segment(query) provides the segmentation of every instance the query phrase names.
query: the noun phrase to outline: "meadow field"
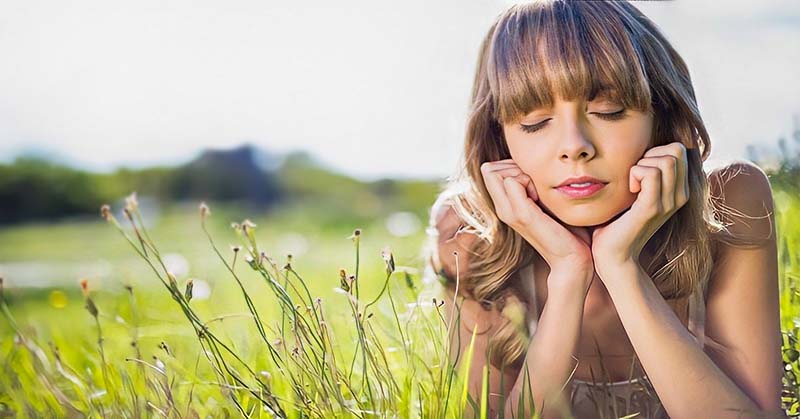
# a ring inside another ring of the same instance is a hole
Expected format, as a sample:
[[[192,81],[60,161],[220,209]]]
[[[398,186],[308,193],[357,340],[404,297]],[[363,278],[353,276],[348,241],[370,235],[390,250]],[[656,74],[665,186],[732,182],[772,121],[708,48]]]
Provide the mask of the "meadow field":
[[[437,300],[440,285],[435,280],[423,281],[421,250],[425,236],[426,212],[406,212],[370,219],[334,220],[324,207],[294,206],[263,214],[250,214],[235,205],[174,205],[152,210],[142,202],[116,202],[102,216],[51,223],[30,223],[0,228],[0,273],[3,277],[0,328],[0,417],[331,417],[460,417],[468,403],[485,410],[485,394],[477,401],[466,395],[462,371],[452,370],[443,338],[449,328],[442,311],[452,309],[452,302]],[[798,397],[800,306],[800,198],[777,189],[775,195],[779,252],[784,365],[784,407],[789,416],[800,415]]]

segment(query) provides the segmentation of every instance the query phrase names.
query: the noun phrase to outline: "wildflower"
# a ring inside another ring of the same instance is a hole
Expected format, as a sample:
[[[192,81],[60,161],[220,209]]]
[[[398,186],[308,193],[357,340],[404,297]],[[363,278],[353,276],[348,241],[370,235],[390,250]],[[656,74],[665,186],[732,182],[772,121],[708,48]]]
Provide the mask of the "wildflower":
[[[237,245],[230,245],[231,249],[234,253],[238,253],[241,249],[241,247]]]
[[[391,275],[395,270],[395,264],[392,252],[388,246],[381,251],[381,255],[386,265],[386,269],[387,275]]]
[[[88,279],[84,278],[79,281],[86,303],[85,307],[90,314],[97,319],[99,312],[95,304],[89,294],[88,285]]]
[[[358,242],[359,239],[361,234],[361,229],[355,229],[352,235],[347,238],[349,238],[356,242]]]
[[[168,271],[167,274],[169,281],[170,287],[174,290],[178,290],[177,281],[173,273]]]
[[[191,278],[187,280],[184,293],[184,296],[188,303],[192,298],[193,282]]]
[[[81,279],[80,279],[79,283],[81,287],[82,292],[86,298],[88,295],[88,280],[87,278],[83,278]]]
[[[249,255],[247,255],[245,259],[252,269],[257,270],[258,270],[258,265],[255,260],[254,258]]]
[[[283,269],[286,270],[291,270],[292,268],[291,266],[292,256],[291,254],[287,254],[287,262]]]
[[[114,217],[110,207],[108,204],[104,204],[103,206],[102,204],[100,211],[101,215],[106,221],[110,221],[114,219]]]
[[[243,232],[247,237],[250,241],[255,241],[254,230],[257,225],[248,219],[246,219],[242,222],[241,227]]]
[[[201,202],[199,208],[201,219],[201,221],[204,221],[211,213],[210,209],[205,202]]]
[[[350,287],[348,283],[347,282],[347,274],[345,270],[346,269],[340,269],[339,273],[340,281],[340,288],[341,288],[345,291],[350,291]]]
[[[138,210],[138,202],[136,194],[136,192],[132,192],[129,196],[125,198],[125,207],[128,211],[132,213]]]

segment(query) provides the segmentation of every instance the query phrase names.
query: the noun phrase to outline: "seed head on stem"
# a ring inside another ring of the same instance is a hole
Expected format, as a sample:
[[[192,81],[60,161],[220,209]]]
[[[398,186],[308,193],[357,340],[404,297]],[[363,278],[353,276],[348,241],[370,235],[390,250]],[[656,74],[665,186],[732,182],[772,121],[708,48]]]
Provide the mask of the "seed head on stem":
[[[199,210],[201,219],[201,222],[204,222],[205,220],[211,213],[210,209],[205,202],[201,202],[199,206]]]

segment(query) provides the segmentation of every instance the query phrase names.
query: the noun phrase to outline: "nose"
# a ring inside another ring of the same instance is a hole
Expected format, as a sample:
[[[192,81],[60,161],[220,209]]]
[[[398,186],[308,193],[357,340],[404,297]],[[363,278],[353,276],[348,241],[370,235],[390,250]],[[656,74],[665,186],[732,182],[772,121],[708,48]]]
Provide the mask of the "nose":
[[[596,150],[591,140],[582,129],[579,123],[568,124],[564,131],[558,152],[560,160],[567,162],[573,160],[590,160],[595,156]]]

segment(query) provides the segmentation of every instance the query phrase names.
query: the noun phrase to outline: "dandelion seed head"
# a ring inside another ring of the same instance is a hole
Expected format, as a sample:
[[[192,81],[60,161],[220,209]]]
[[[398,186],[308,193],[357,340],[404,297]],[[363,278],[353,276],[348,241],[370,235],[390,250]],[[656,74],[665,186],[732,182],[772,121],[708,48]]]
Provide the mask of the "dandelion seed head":
[[[102,218],[103,218],[108,221],[113,217],[110,207],[108,204],[104,204],[103,206],[102,204],[100,211]]]
[[[125,207],[128,211],[133,212],[135,212],[138,208],[138,201],[137,196],[135,191],[125,198]]]
[[[204,219],[211,214],[210,208],[209,208],[207,204],[203,201],[199,206],[200,215],[202,219]]]

